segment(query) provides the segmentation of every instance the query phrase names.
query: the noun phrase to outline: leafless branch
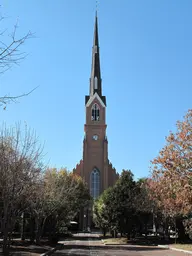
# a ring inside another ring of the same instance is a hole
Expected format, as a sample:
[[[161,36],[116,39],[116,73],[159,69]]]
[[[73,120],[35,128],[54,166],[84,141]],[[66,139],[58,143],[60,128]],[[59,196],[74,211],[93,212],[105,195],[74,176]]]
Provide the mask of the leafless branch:
[[[11,34],[12,35],[6,35],[6,33],[7,29],[0,30],[0,75],[4,73],[10,69],[13,65],[19,65],[21,61],[25,59],[27,55],[26,53],[21,51],[21,49],[24,43],[29,39],[33,38],[34,34],[30,31],[28,31],[24,36],[17,38],[18,20],[15,25]],[[6,105],[15,102],[17,102],[18,99],[22,97],[27,96],[33,92],[36,88],[28,92],[20,95],[14,96],[10,96],[6,95],[0,97],[0,106],[4,106],[6,109]],[[2,22],[4,18],[4,17],[0,16],[0,22]]]
[[[38,87],[38,86],[36,87],[27,93],[24,93],[20,95],[16,96],[10,96],[6,95],[2,97],[0,97],[0,106],[3,106],[4,104],[5,108],[7,104],[14,103],[18,102],[19,98],[21,98],[27,96],[37,89]]]

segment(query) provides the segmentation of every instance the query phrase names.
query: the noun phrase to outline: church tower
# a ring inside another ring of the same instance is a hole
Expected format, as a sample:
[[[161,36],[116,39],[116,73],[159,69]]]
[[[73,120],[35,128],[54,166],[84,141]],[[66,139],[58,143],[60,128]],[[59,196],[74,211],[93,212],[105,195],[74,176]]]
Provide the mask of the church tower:
[[[99,46],[98,23],[98,18],[96,12],[95,21],[94,34],[92,52],[92,61],[90,82],[89,95],[85,96],[86,121],[84,127],[85,136],[83,143],[83,158],[73,171],[76,174],[80,175],[87,183],[90,190],[90,194],[94,199],[98,197],[104,190],[111,186],[113,186],[118,178],[118,175],[112,165],[109,161],[108,156],[108,142],[106,134],[106,127],[107,129],[106,120],[106,97],[102,93],[102,84],[100,64],[100,51]]]

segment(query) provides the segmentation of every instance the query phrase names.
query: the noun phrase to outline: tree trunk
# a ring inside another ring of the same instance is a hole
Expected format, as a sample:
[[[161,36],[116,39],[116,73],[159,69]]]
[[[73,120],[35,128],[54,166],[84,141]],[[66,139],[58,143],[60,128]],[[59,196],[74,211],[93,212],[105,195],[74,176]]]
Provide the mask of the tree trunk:
[[[164,238],[167,242],[169,239],[168,226],[168,221],[166,217],[165,219],[164,232]]]
[[[53,242],[54,239],[56,235],[56,234],[57,219],[56,218],[50,217],[49,220],[49,231],[48,229],[49,235],[49,241],[52,242]]]
[[[103,237],[107,236],[106,235],[106,228],[103,228]]]
[[[144,227],[145,231],[144,230],[145,233],[145,239],[147,239],[147,232],[148,226],[147,228],[147,223],[145,221],[144,225],[145,229]]]
[[[9,248],[8,233],[8,226],[5,222],[3,233],[3,255],[9,255]]]
[[[176,218],[174,218],[174,222],[175,234],[175,245],[177,242],[177,227]]]
[[[30,241],[33,243],[35,239],[35,221],[34,217],[31,216],[30,223]]]
[[[41,222],[38,217],[37,219],[36,217],[35,221],[35,225],[36,223],[35,228],[35,241],[37,245],[40,244],[40,236],[41,238],[40,232],[41,226]]]
[[[185,230],[182,219],[181,218],[177,218],[179,219],[176,219],[176,224],[178,231],[178,239],[181,240],[186,240],[187,239],[187,235],[185,234]]]
[[[43,231],[45,224],[46,218],[42,219],[36,218],[36,237],[35,241],[36,239],[36,244],[40,244],[40,242]]]
[[[4,210],[3,223],[2,221],[3,225],[2,229],[3,233],[3,255],[9,255],[9,244],[8,235],[9,229],[9,225],[8,218],[9,220],[8,211],[7,207],[5,207]]]

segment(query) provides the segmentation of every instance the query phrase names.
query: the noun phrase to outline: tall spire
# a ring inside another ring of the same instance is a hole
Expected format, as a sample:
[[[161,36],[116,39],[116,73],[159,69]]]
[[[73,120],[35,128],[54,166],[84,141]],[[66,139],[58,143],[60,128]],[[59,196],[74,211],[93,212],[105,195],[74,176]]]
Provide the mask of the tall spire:
[[[102,95],[102,83],[100,67],[100,63],[99,46],[98,25],[98,19],[97,12],[96,10],[95,20],[94,35],[93,39],[92,56],[92,64],[91,71],[90,84],[90,88],[89,95],[85,96],[85,103],[86,105],[90,98],[97,93],[100,98],[106,107],[106,97]]]
[[[95,46],[99,47],[99,43],[98,32],[98,23],[97,10],[95,16],[95,21],[94,34],[93,47]]]
[[[93,40],[92,57],[92,66],[91,70],[90,87],[90,96],[97,92],[99,96],[102,96],[101,77],[100,66],[99,46],[99,42],[98,29],[98,21],[97,12],[96,10],[95,21],[94,36]]]

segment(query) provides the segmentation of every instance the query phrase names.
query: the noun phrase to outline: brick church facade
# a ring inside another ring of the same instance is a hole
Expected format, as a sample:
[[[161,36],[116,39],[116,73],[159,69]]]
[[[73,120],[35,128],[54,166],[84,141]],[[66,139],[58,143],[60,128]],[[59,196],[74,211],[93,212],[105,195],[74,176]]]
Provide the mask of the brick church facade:
[[[98,19],[96,13],[95,22],[94,35],[92,53],[92,62],[89,95],[85,96],[86,122],[84,128],[85,136],[83,142],[83,158],[73,171],[76,174],[81,176],[87,183],[90,190],[90,194],[94,199],[98,197],[103,191],[109,187],[114,185],[117,180],[119,176],[116,171],[113,167],[108,158],[108,140],[106,134],[106,97],[102,93],[102,83],[100,67],[99,41],[98,32]],[[84,213],[84,217],[90,215],[90,213]],[[89,220],[86,221],[89,223]]]

